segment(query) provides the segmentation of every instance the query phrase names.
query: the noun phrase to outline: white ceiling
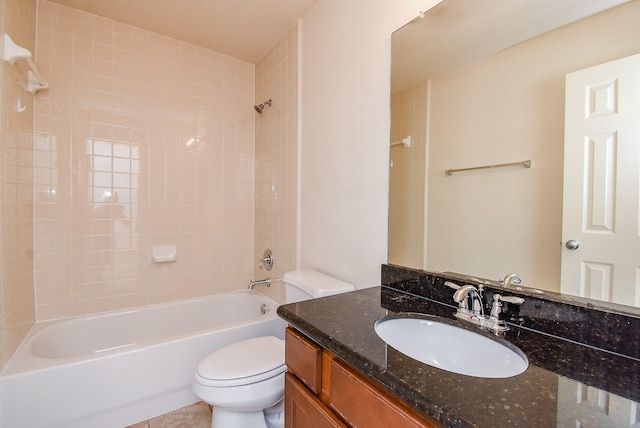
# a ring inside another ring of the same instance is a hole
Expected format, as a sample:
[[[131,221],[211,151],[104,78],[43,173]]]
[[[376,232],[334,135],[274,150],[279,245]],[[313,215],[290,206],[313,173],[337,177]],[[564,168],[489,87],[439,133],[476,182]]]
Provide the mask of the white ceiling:
[[[392,39],[392,93],[423,83],[428,79],[497,52],[508,47],[631,0],[447,0],[426,12],[424,18],[418,18],[394,33]]]
[[[298,18],[303,16],[320,0],[51,0],[52,2],[64,5],[178,39],[255,64],[277,41],[294,22]]]

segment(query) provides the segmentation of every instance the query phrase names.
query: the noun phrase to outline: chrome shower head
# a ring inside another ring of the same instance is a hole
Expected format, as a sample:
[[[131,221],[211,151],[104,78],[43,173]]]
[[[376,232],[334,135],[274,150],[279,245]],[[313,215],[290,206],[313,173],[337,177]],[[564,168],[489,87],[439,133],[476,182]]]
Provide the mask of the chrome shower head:
[[[272,103],[272,99],[269,99],[269,100],[257,105],[253,105],[255,110],[258,114],[262,114],[263,111],[266,106],[271,107]]]

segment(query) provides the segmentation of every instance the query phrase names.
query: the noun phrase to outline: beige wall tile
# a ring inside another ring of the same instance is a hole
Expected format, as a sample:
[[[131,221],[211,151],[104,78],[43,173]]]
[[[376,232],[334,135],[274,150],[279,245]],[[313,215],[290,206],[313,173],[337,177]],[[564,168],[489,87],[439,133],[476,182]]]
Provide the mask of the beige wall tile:
[[[256,115],[256,131],[255,224],[254,277],[259,280],[269,275],[273,281],[271,289],[260,289],[277,301],[284,302],[284,286],[281,280],[285,272],[296,269],[296,208],[297,172],[297,24],[294,24],[270,50],[266,53],[256,66],[256,103],[261,103],[272,98],[272,107],[264,110],[262,115]],[[272,271],[259,270],[257,264],[267,247],[272,250],[275,263]]]
[[[0,254],[0,371],[6,363],[35,321],[34,295],[33,249],[33,159],[31,154],[33,150],[33,123],[34,97],[23,89],[28,68],[25,61],[17,61],[12,67],[4,61],[0,61]],[[36,0],[0,0],[0,33],[7,33],[15,43],[34,52],[35,44]],[[26,109],[20,113],[16,109],[18,97]]]
[[[390,161],[394,165],[390,167],[389,180],[389,263],[407,266],[423,267],[425,255],[424,229],[425,225],[425,200],[426,130],[426,123],[424,119],[427,115],[427,84],[421,84],[392,95],[391,100],[391,142],[397,142],[409,136],[411,140],[411,146],[395,145],[390,148]]]
[[[169,38],[42,0],[39,12],[38,50],[44,53],[38,62],[51,73],[51,90],[39,95],[34,126],[38,133],[37,176],[39,198],[35,215],[35,283],[38,320],[42,320],[123,308],[244,288],[252,274],[254,221],[254,65]],[[151,263],[151,245],[170,245],[178,246],[177,262],[161,265]],[[60,239],[68,245],[53,245]]]

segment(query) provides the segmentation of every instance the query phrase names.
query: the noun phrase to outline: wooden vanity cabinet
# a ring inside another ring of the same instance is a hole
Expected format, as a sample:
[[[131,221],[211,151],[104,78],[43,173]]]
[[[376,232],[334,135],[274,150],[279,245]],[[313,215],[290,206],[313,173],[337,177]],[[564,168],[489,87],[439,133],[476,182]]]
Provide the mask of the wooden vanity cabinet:
[[[298,428],[353,427],[380,428],[397,427],[434,428],[441,427],[435,421],[421,414],[404,402],[371,381],[335,356],[289,326],[286,332],[286,362],[288,369],[285,379],[285,428]]]
[[[285,427],[324,428],[342,428],[347,426],[335,415],[291,373],[285,373]]]

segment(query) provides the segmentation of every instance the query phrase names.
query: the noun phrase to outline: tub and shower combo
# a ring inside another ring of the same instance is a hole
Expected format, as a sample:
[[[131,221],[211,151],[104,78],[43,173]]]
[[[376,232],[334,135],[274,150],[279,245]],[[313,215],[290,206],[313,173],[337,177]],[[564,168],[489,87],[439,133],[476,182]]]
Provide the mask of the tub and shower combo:
[[[211,352],[237,341],[259,336],[271,335],[283,338],[285,324],[276,314],[276,303],[258,292],[247,290],[202,298],[36,324],[0,376],[0,427],[58,427],[73,428],[126,426],[195,402],[197,398],[192,391],[193,376],[198,363]]]

